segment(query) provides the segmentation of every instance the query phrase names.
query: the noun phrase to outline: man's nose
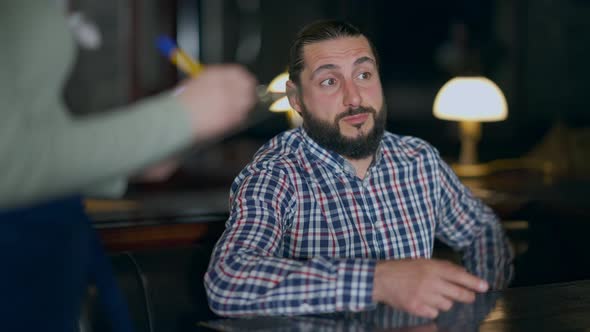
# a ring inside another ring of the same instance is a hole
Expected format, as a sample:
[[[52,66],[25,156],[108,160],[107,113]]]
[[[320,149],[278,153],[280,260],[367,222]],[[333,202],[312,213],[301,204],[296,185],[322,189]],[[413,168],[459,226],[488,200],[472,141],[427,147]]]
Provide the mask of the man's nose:
[[[358,86],[352,81],[346,81],[344,85],[344,93],[343,100],[344,106],[351,108],[356,108],[361,105],[362,99]]]

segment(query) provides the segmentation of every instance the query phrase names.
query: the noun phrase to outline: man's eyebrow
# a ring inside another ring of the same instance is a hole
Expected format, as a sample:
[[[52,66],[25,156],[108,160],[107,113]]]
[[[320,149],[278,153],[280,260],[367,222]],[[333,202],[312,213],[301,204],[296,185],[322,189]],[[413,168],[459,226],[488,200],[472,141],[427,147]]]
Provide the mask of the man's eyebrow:
[[[374,59],[371,58],[367,56],[365,56],[358,58],[354,63],[354,65],[358,65],[363,63],[368,62],[372,63],[374,65],[376,64]]]
[[[311,80],[312,79],[320,72],[324,70],[335,69],[339,68],[340,67],[334,64],[325,64],[320,66],[314,70],[311,76]]]
[[[334,64],[324,64],[315,69],[312,74],[310,78],[311,79],[313,80],[316,75],[320,72],[324,70],[336,69],[340,67]],[[366,62],[372,63],[374,65],[376,64],[374,59],[371,59],[373,58],[367,56],[363,56],[355,60],[354,65],[359,65]]]

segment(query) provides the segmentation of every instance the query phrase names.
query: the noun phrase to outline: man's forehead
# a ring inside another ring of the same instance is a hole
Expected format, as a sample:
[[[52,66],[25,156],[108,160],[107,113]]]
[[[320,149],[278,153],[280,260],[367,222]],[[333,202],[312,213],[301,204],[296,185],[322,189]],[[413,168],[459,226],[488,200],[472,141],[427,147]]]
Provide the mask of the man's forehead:
[[[330,64],[335,61],[340,61],[353,63],[353,62],[362,57],[367,57],[375,61],[375,57],[373,54],[372,49],[366,37],[362,36],[356,37],[344,37],[317,42],[312,43],[304,46],[303,51],[303,55],[305,66],[304,70],[312,71],[316,68],[323,65]]]

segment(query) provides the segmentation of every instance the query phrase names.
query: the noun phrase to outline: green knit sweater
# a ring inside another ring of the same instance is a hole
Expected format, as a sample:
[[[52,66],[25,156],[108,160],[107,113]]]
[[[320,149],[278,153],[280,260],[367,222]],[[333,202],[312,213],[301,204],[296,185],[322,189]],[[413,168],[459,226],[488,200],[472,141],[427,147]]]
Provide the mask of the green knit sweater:
[[[63,86],[74,57],[74,45],[64,15],[51,0],[1,0],[0,5],[0,118],[0,208],[15,207],[73,193],[92,193],[102,195],[121,194],[125,187],[125,178],[134,172],[187,146],[191,138],[188,116],[174,98],[168,95],[159,96],[134,105],[93,116],[77,118],[70,115],[61,98]]]

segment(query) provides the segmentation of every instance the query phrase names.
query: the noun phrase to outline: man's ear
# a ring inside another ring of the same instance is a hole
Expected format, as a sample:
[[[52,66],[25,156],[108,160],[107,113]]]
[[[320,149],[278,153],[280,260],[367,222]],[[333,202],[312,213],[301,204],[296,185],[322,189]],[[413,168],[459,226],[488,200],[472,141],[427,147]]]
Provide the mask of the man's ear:
[[[291,80],[286,81],[286,93],[290,104],[292,108],[300,114],[301,114],[301,103],[300,96],[297,85]]]

